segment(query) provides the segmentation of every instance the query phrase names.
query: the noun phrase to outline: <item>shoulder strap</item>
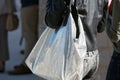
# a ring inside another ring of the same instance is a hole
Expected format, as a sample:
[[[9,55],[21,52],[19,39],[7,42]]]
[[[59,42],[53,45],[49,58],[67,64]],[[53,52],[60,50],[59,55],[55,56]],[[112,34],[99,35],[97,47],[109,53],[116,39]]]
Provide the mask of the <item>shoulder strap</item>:
[[[76,7],[76,0],[71,0],[70,6],[71,8],[71,12],[76,25],[76,30],[77,30],[76,34],[76,38],[79,38],[80,31],[79,30],[78,18],[79,16],[78,15],[78,11]],[[72,3],[73,3],[73,4],[72,5]]]

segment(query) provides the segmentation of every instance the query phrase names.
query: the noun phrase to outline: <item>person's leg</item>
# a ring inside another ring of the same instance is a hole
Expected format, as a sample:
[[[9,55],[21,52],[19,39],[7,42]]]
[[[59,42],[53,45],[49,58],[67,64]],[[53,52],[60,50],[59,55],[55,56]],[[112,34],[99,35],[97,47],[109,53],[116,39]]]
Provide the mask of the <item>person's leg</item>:
[[[38,39],[38,5],[32,5],[34,6],[30,6],[23,8],[22,9],[21,15],[22,19],[22,33],[25,40],[25,51],[24,56],[25,54],[25,59],[23,61],[20,65],[15,66],[15,70],[8,72],[11,74],[26,74],[31,73],[31,72],[27,66],[26,67],[25,61],[28,56],[30,53],[32,49],[36,43]]]
[[[0,72],[4,72],[5,66],[5,62],[9,59],[8,46],[8,32],[5,27],[5,24],[7,23],[4,22],[6,19],[5,20],[1,19],[0,20],[1,24],[0,22]]]
[[[114,51],[113,54],[113,55],[110,62],[108,69],[106,80],[120,80],[120,53],[118,53]]]
[[[30,6],[24,9],[23,9],[22,13],[23,11],[22,16],[22,30],[23,36],[25,40],[25,60],[26,58],[29,54],[36,43],[38,39],[38,5],[32,5],[34,6]]]

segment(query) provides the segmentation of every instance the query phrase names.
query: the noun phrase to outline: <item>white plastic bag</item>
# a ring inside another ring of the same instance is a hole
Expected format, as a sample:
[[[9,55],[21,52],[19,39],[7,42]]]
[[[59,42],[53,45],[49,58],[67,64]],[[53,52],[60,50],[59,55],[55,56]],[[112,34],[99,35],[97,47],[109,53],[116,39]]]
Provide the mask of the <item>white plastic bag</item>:
[[[72,13],[70,13],[66,26],[61,26],[61,27],[58,31],[47,27],[45,31],[42,34],[35,46],[26,60],[26,63],[33,73],[48,80],[82,80],[83,76],[84,69],[83,68],[83,63],[85,55],[87,50],[85,37],[82,23],[80,18],[78,19],[79,23],[80,34],[78,39],[76,39],[76,28],[75,23],[71,14]]]

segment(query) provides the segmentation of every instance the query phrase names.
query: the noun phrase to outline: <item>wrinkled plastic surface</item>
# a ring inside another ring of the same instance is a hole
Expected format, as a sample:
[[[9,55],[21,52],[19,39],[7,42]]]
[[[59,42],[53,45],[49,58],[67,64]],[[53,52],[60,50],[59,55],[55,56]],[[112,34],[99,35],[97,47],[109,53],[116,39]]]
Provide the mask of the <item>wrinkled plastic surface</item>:
[[[83,28],[82,23],[80,17],[79,20],[78,19],[79,23],[80,34],[78,39],[76,39],[76,30],[75,23],[73,19],[71,14],[70,13],[66,26],[61,26],[61,27],[58,31],[54,29],[52,29],[48,27],[45,30],[42,34],[35,46],[26,60],[26,63],[29,68],[30,68],[33,73],[48,80],[82,80],[84,72],[83,65],[83,61],[86,54],[86,42]]]

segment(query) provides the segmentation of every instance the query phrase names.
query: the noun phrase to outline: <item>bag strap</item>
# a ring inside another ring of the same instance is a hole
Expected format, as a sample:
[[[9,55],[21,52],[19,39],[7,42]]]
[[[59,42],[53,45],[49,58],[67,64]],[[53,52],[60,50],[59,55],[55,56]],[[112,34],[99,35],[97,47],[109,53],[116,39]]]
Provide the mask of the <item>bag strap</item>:
[[[75,22],[77,32],[76,30],[76,38],[79,38],[80,31],[78,21],[78,11],[76,7],[76,0],[70,0],[69,4],[68,4],[66,12],[65,17],[63,21],[63,25],[66,25],[70,11],[72,15]],[[74,2],[73,6],[72,3],[72,2]]]
[[[71,5],[72,2],[70,4],[71,11],[73,18],[75,22],[77,32],[76,30],[76,38],[79,38],[80,31],[78,21],[78,16],[79,18],[78,14],[79,14],[77,9],[76,6],[76,0],[73,1],[74,3],[75,4]],[[71,0],[71,1],[72,1],[72,0]]]
[[[68,7],[66,8],[65,12],[64,11],[65,15],[64,15],[63,24],[62,25],[65,26],[67,24],[69,14],[71,12],[71,9],[70,9],[70,2],[68,3],[65,1],[66,2],[66,6]],[[71,0],[70,0],[71,1]]]

